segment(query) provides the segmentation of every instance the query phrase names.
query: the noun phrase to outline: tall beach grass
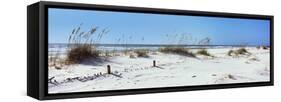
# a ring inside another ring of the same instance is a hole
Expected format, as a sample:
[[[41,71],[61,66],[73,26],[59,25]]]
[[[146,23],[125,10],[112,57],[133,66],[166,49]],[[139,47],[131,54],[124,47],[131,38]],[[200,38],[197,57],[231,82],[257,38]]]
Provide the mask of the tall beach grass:
[[[73,29],[73,30],[68,39],[68,48],[69,48],[66,55],[66,59],[67,63],[72,64],[79,63],[85,60],[90,59],[94,59],[92,60],[99,58],[100,56],[101,51],[97,50],[97,46],[96,44],[101,40],[103,36],[109,32],[107,29],[103,29],[99,32],[97,32],[99,28],[97,27],[93,27],[88,31],[87,32],[81,31],[81,25],[77,28]]]

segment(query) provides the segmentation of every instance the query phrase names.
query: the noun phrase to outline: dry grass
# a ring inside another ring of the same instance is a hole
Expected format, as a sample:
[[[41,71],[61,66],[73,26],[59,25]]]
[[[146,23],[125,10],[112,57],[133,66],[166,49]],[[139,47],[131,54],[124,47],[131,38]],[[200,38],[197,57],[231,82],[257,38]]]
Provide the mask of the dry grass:
[[[262,49],[266,50],[270,48],[269,46],[259,46],[255,47],[258,49]]]
[[[262,46],[262,49],[266,50],[270,48],[267,46]]]
[[[67,56],[67,61],[70,63],[79,63],[87,59],[95,59],[99,57],[100,51],[99,51],[94,48],[92,48],[92,46],[88,44],[84,44],[82,45],[73,47],[68,51]]]
[[[135,58],[137,57],[133,54],[131,54],[130,53],[129,58]]]
[[[244,55],[248,55],[252,54],[245,49],[245,48],[240,48],[236,50],[229,50],[227,54],[229,56],[233,56],[236,55],[234,56]]]
[[[232,56],[232,55],[234,52],[234,50],[229,50],[227,54],[228,56]]]
[[[137,57],[143,57],[145,58],[149,57],[148,52],[149,54],[149,50],[147,49],[137,49],[133,51],[137,54]]]
[[[197,51],[197,54],[207,56],[214,57],[205,49],[199,49],[201,50]]]
[[[189,49],[181,47],[166,47],[164,48],[160,48],[159,51],[163,53],[168,53],[181,55],[191,57],[196,57],[196,55],[190,51],[189,50]]]
[[[62,67],[65,63],[65,61],[62,61],[64,60],[60,58],[61,54],[60,49],[62,48],[60,47],[59,46],[58,50],[52,53],[49,53],[48,58],[48,65],[49,67],[53,67],[57,69],[62,69]]]
[[[236,53],[243,55],[248,54],[250,53],[244,48],[238,48],[240,49],[236,50]]]
[[[97,48],[96,43],[98,43],[102,38],[102,36],[109,32],[107,31],[109,30],[104,29],[99,33],[97,33],[98,29],[98,27],[94,27],[87,32],[81,32],[81,24],[78,28],[74,29],[73,30],[69,37],[68,42],[68,47],[69,49],[67,53],[67,57],[66,60],[68,64],[72,64],[79,63],[85,60],[90,59],[96,59],[100,57],[100,53],[102,53],[95,48]]]

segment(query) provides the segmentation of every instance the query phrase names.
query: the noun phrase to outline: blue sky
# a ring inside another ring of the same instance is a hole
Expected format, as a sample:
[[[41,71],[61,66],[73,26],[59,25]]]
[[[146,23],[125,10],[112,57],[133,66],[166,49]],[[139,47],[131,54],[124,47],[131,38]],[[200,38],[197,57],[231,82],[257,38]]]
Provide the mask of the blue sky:
[[[109,44],[116,43],[119,38],[128,40],[123,40],[117,43],[147,44],[170,44],[177,43],[181,35],[186,35],[186,41],[182,43],[191,44],[195,44],[201,39],[208,37],[211,39],[211,44],[222,45],[239,45],[243,44],[254,45],[269,45],[270,41],[270,20],[241,19],[233,18],[206,17],[194,16],[183,16],[173,15],[153,14],[135,13],[119,12],[99,11],[87,10],[59,9],[49,8],[49,15],[48,13],[49,21],[49,43],[66,43],[69,36],[73,29],[78,27],[82,22],[81,31],[88,31],[92,26],[97,26],[102,29],[107,28],[111,31],[103,37],[100,43],[105,43]]]

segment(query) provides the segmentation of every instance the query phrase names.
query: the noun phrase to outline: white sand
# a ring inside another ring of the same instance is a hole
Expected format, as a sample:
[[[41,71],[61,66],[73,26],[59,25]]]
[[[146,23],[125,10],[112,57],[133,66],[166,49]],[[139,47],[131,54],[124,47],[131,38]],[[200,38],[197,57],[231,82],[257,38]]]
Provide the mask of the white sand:
[[[113,90],[127,89],[146,88],[161,87],[184,86],[198,85],[217,84],[237,83],[254,82],[269,81],[269,74],[270,57],[269,50],[258,49],[254,48],[247,48],[248,51],[252,53],[250,56],[241,56],[237,57],[227,56],[227,52],[232,48],[227,48],[207,49],[215,58],[208,57],[199,55],[198,58],[194,58],[171,54],[166,54],[158,52],[156,54],[151,52],[148,58],[129,58],[129,56],[123,55],[111,57],[107,59],[107,61],[96,63],[94,65],[89,62],[88,64],[80,64],[68,66],[60,70],[49,68],[49,78],[53,77],[58,83],[69,78],[88,76],[93,76],[93,74],[101,72],[106,74],[106,66],[110,64],[112,72],[119,74],[122,77],[117,77],[113,75],[106,75],[98,77],[92,80],[89,80],[85,82],[77,81],[62,83],[55,85],[49,83],[49,93],[56,93],[79,92],[90,91]],[[158,67],[152,67],[154,59]],[[258,60],[253,60],[254,58]]]

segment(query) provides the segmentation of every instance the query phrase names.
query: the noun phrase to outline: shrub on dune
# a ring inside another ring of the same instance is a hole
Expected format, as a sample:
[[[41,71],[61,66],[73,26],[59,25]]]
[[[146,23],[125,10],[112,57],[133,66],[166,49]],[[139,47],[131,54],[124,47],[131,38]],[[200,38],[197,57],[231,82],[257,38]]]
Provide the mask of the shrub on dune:
[[[147,49],[138,49],[133,51],[137,54],[137,57],[145,57],[146,58],[150,56],[148,54],[149,50]]]
[[[199,49],[201,50],[197,51],[197,54],[207,56],[214,57],[205,49]]]
[[[166,47],[164,48],[160,48],[159,51],[163,53],[168,53],[181,55],[191,57],[196,57],[196,55],[190,51],[189,50],[189,49],[181,47]]]
[[[67,61],[70,63],[81,63],[79,62],[92,58],[90,59],[95,59],[99,57],[100,52],[94,48],[91,48],[93,47],[89,44],[83,44],[85,45],[81,45],[73,47],[68,51],[67,56]]]
[[[240,49],[236,50],[237,53],[243,55],[249,54],[249,52],[244,48],[238,48]]]
[[[236,55],[234,56],[243,55],[249,55],[252,53],[248,52],[248,50],[244,48],[240,48],[236,50],[229,50],[227,54],[229,56],[233,56]]]
[[[102,36],[109,32],[105,29],[104,29],[99,33],[98,34],[96,39],[94,39],[94,36],[98,29],[98,27],[94,27],[87,32],[82,32],[80,31],[80,27],[77,28],[73,30],[69,37],[68,42],[68,49],[66,56],[66,61],[68,64],[72,64],[79,63],[88,59],[96,59],[101,56],[100,55],[101,52],[96,49],[97,48],[96,43],[101,40]]]
[[[270,46],[259,46],[255,47],[258,49],[262,49],[266,50],[270,48]]]
[[[266,46],[262,46],[262,49],[266,50],[270,48]]]

